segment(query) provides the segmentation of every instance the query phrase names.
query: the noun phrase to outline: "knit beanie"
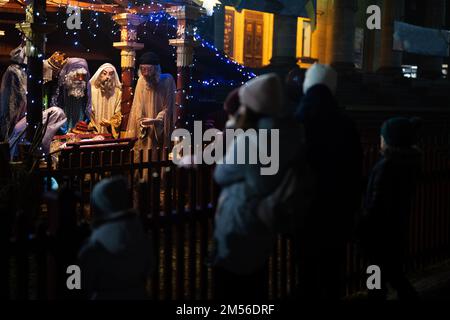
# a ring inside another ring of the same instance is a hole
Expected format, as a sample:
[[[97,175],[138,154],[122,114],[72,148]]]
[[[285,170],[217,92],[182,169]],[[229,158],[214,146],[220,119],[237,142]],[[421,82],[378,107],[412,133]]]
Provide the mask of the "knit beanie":
[[[111,178],[104,179],[97,183],[93,189],[91,196],[91,202],[94,208],[94,215],[93,217],[94,223],[102,222],[118,218],[128,213],[131,207],[128,195],[129,195],[127,184],[126,180],[122,177],[113,177]]]
[[[303,85],[303,91],[305,95],[309,89],[314,86],[321,84],[326,86],[334,96],[336,92],[337,82],[337,74],[335,70],[331,67],[323,64],[316,63],[308,69],[306,73],[305,78]]]
[[[270,74],[265,74],[252,79],[239,88],[239,98],[242,105],[257,113],[272,116],[276,116],[281,114],[283,110],[283,100],[282,85],[278,76],[274,73],[268,73]]]

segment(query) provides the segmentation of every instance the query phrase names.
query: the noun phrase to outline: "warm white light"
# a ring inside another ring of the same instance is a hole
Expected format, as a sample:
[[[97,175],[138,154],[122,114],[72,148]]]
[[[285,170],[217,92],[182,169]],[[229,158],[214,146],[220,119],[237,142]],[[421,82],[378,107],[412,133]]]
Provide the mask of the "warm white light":
[[[205,9],[207,13],[207,15],[211,16],[213,13],[215,5],[219,3],[221,1],[217,0],[203,0],[203,4],[202,5]]]

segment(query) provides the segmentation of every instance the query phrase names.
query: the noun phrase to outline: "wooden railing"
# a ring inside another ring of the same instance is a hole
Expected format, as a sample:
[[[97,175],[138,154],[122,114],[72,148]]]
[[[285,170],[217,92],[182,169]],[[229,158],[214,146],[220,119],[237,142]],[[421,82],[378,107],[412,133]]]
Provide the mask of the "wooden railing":
[[[81,222],[90,220],[91,212],[89,197],[93,187],[99,180],[112,175],[121,174],[127,178],[131,187],[130,194],[138,208],[147,231],[152,233],[156,256],[156,272],[149,287],[150,298],[158,300],[177,299],[193,300],[212,299],[214,294],[212,269],[207,264],[208,248],[211,243],[214,213],[219,190],[212,178],[213,167],[201,165],[194,169],[177,168],[169,158],[168,150],[154,150],[149,152],[149,162],[143,162],[144,157],[142,153],[137,157],[130,151],[90,151],[75,155],[58,168],[48,159],[47,167],[39,169],[36,180],[40,184],[46,177],[46,186],[50,186],[51,178],[55,179],[60,185],[78,194],[77,206],[65,212],[61,212],[61,206],[49,190],[38,206],[40,226],[27,231],[26,241],[10,243],[9,271],[10,297],[28,299],[52,299],[65,297],[57,283],[62,281],[55,276],[62,274],[58,251],[54,249],[60,233],[68,226],[61,223],[61,215],[73,215],[71,221]],[[429,265],[449,258],[450,252],[449,232],[450,228],[450,160],[447,140],[429,139],[423,144],[424,158],[424,171],[418,185],[412,211],[409,258],[407,266],[408,271],[419,270]],[[294,290],[298,280],[292,240],[280,235],[269,263],[269,296],[274,299],[285,299]],[[347,278],[346,293],[351,294],[364,288],[366,263],[354,244],[349,242],[347,253]],[[366,177],[378,157],[377,137],[364,139],[364,172]]]

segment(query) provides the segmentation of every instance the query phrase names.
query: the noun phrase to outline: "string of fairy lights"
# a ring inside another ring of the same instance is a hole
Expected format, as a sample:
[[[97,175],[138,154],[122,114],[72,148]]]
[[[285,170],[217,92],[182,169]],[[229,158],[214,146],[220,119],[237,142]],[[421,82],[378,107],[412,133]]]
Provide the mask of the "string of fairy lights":
[[[142,33],[137,36],[137,41],[143,41],[146,37],[154,35],[157,31],[161,32],[161,26],[166,28],[167,39],[176,38],[177,23],[176,18],[167,13],[163,5],[156,2],[152,2],[145,4],[139,4],[136,0],[133,4],[129,1],[128,8],[132,8],[138,12],[157,8],[160,10],[146,14],[137,14],[142,20]],[[100,24],[100,17],[104,15],[110,15],[110,13],[104,12],[94,11],[95,8],[102,8],[104,5],[95,4],[97,0],[93,0],[93,4],[86,9],[80,8],[81,12],[90,11],[89,21],[86,28],[82,19],[81,21],[81,30],[70,30],[65,27],[67,15],[66,10],[66,6],[60,3],[58,5],[61,9],[57,11],[57,23],[66,29],[65,34],[72,42],[74,47],[87,52],[91,52],[91,48],[84,46],[80,38],[80,33],[86,30],[93,39],[97,39],[99,35],[103,36],[108,34]],[[193,37],[203,47],[211,50],[218,60],[223,63],[235,67],[235,71],[241,75],[243,79],[250,79],[256,76],[255,74],[220,50],[210,42],[204,39],[198,32],[195,27]],[[205,86],[217,86],[221,85],[230,86],[234,86],[244,83],[244,81],[240,82],[216,79],[214,81],[208,80],[200,79],[196,82]],[[120,33],[120,28],[117,24],[112,23],[110,32],[111,40],[115,39]],[[172,57],[176,58],[176,48],[172,46]],[[215,9],[220,9],[221,3],[216,3]],[[193,68],[198,61],[194,57]],[[113,14],[117,12],[113,11]]]
[[[87,7],[70,7],[72,8],[79,8],[71,13],[77,15],[82,12],[80,18],[81,29],[68,30],[67,25],[67,19],[70,13],[67,9],[70,3],[62,3],[61,1],[57,3],[58,9],[56,13],[57,25],[63,28],[65,36],[73,43],[74,47],[87,52],[91,52],[91,48],[84,46],[80,37],[82,32],[87,32],[95,40],[100,36],[108,35],[113,42],[120,33],[120,26],[113,22],[110,18],[112,12],[100,11],[96,11],[112,5],[106,5],[95,0]],[[243,84],[248,80],[256,76],[256,75],[244,66],[233,59],[210,42],[205,39],[200,35],[197,27],[195,27],[192,34],[187,33],[188,36],[192,36],[201,47],[209,49],[220,63],[233,67],[236,72],[242,76],[241,80],[226,80],[217,78],[197,79],[194,82],[192,74],[190,78],[189,93],[186,97],[186,100],[191,100],[195,98],[192,94],[193,84],[208,88],[222,86],[235,87]],[[166,12],[165,8],[162,4],[152,1],[146,4],[132,3],[131,0],[128,4],[128,8],[133,7],[134,11],[144,12],[151,9],[155,12],[149,13],[137,14],[143,22],[141,24],[143,32],[137,36],[137,41],[145,41],[146,37],[155,35],[157,31],[161,32],[161,27],[165,27],[168,40],[176,38],[177,26],[177,19]],[[106,32],[100,21],[104,15],[110,24],[111,32]],[[176,58],[176,47],[172,45],[172,57]],[[194,69],[198,61],[195,55],[191,67]],[[221,8],[222,4],[218,2],[215,5],[216,10]],[[83,21],[82,16],[87,14],[89,14],[87,21]],[[40,54],[39,59],[44,60],[44,55]],[[113,10],[112,14],[120,13]],[[178,108],[184,108],[181,104]],[[190,116],[194,119],[194,114]],[[186,121],[186,125],[190,124]]]

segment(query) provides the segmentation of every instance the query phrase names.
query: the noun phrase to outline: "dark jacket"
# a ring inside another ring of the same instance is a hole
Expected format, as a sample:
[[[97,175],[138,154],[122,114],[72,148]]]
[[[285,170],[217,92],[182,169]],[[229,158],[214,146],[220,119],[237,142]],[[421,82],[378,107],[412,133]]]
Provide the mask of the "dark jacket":
[[[295,117],[304,124],[305,132],[308,162],[316,176],[317,184],[317,196],[312,207],[310,219],[310,231],[320,238],[329,239],[333,237],[349,238],[354,227],[355,215],[361,204],[362,188],[362,150],[359,135],[354,122],[343,113],[331,91],[325,85],[317,85],[310,88],[304,97]]]
[[[361,240],[364,248],[371,257],[389,257],[393,258],[400,257],[406,249],[411,203],[414,196],[417,177],[420,171],[420,165],[421,155],[417,148],[396,149],[387,148],[384,154],[373,169],[369,180],[364,207],[364,213],[359,230]]]
[[[127,299],[137,300],[146,299],[146,281],[153,268],[152,262],[153,258],[152,242],[144,232],[138,217],[127,217],[107,222],[95,228],[90,237],[79,253],[79,261],[82,274],[82,287],[90,299],[122,300]]]

